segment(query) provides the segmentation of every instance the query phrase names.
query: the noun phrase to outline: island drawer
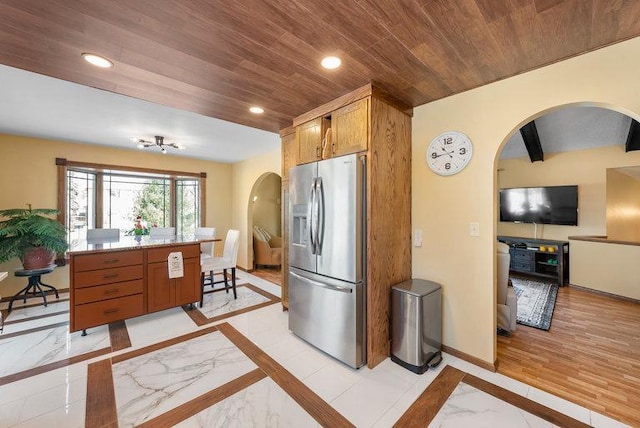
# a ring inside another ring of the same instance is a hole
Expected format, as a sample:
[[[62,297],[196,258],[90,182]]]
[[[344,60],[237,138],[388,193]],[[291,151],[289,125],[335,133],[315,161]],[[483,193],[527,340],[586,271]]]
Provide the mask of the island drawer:
[[[74,298],[74,304],[76,305],[94,302],[131,295],[142,293],[144,288],[142,279],[128,281],[90,287],[86,287],[75,290]]]
[[[84,304],[75,306],[74,323],[73,327],[75,331],[109,323],[134,317],[144,314],[144,301],[142,293],[135,295],[117,298],[91,303]]]
[[[200,244],[195,244],[193,245],[188,245],[178,246],[171,248],[153,248],[147,250],[147,257],[148,263],[167,262],[169,254],[172,252],[182,252],[183,256],[183,259],[200,257]]]
[[[138,265],[143,263],[143,252],[140,250],[132,250],[128,251],[107,252],[95,254],[77,255],[74,258],[73,266],[74,272],[90,271],[99,269],[112,268],[124,266]]]
[[[138,265],[136,266],[130,266],[106,269],[84,272],[74,273],[74,288],[80,288],[113,283],[129,281],[143,278],[143,265]]]

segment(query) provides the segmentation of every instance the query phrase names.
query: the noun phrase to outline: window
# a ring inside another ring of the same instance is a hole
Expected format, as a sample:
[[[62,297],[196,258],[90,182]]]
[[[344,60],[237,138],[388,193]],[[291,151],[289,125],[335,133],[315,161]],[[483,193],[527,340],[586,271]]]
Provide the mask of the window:
[[[117,228],[126,233],[134,228],[137,216],[141,216],[147,227],[176,227],[177,235],[189,235],[195,233],[195,228],[201,225],[204,203],[203,190],[205,174],[183,173],[168,171],[152,171],[133,168],[71,162],[61,159],[56,159],[59,169],[60,184],[64,190],[65,200],[59,204],[60,220],[64,220],[68,230],[69,242],[85,238],[87,230],[93,228]]]

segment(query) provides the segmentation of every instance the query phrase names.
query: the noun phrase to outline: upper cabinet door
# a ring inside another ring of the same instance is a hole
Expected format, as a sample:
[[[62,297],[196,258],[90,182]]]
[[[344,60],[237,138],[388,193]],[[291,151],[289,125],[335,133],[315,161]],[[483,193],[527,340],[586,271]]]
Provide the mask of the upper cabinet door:
[[[297,164],[303,164],[313,162],[321,159],[322,145],[322,141],[324,136],[326,119],[320,117],[305,123],[296,127],[296,141],[298,149]]]
[[[368,146],[369,124],[369,98],[366,98],[332,112],[331,124],[332,128],[331,156],[338,156],[367,150]]]

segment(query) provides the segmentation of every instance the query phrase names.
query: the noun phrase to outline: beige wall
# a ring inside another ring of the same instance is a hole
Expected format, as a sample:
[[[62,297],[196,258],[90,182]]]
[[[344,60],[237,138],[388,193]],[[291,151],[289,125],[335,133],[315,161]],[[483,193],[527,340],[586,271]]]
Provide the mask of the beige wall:
[[[114,149],[95,145],[70,143],[0,134],[0,209],[19,208],[30,202],[35,207],[57,208],[57,169],[54,158],[65,158],[72,161],[88,162],[190,172],[207,172],[206,189],[206,224],[226,231],[231,225],[231,196],[232,166],[227,164],[133,150]],[[60,268],[43,278],[44,282],[63,288],[69,287],[68,267]],[[17,278],[10,276],[0,284],[0,294],[4,296],[12,295],[25,285],[24,278]],[[22,266],[17,259],[0,265],[0,271],[11,271]]]
[[[250,197],[253,202],[253,196],[257,196],[257,200],[252,203],[252,212],[253,224],[261,226],[274,236],[281,236],[281,176],[271,173],[266,175],[257,188],[254,195]]]
[[[413,121],[412,214],[413,229],[423,229],[423,246],[413,250],[413,276],[437,281],[443,285],[443,343],[487,362],[493,362],[496,357],[495,312],[495,238],[497,230],[497,154],[507,138],[521,126],[533,119],[560,106],[581,103],[613,108],[636,119],[640,118],[640,80],[636,77],[640,64],[640,39],[636,38],[537,70],[415,108]],[[425,161],[426,148],[434,137],[446,130],[458,130],[467,134],[473,142],[475,155],[465,170],[451,177],[438,176],[429,170]],[[470,237],[469,222],[480,222],[480,237]]]
[[[607,183],[606,190],[607,194],[606,213],[606,220],[607,230],[606,234],[609,239],[640,242],[640,181],[639,179],[623,173],[613,168],[607,170]]]
[[[607,168],[640,164],[640,151],[625,153],[623,145],[603,147],[593,149],[550,154],[545,154],[544,162],[532,162],[527,158],[523,158],[500,160],[498,166],[498,188],[567,185],[578,185],[578,195],[579,207],[578,226],[544,225],[537,225],[537,238],[546,239],[567,240],[569,236],[586,235],[607,235],[609,232],[607,228]],[[497,229],[498,235],[534,238],[534,225],[498,222]]]
[[[252,227],[251,204],[252,196],[255,191],[256,182],[265,174],[270,172],[280,175],[281,171],[281,151],[279,149],[258,157],[234,164],[232,168],[232,228],[236,229],[240,231],[240,245],[237,264],[240,268],[248,269],[252,268],[253,253],[252,242],[252,235],[251,231]]]

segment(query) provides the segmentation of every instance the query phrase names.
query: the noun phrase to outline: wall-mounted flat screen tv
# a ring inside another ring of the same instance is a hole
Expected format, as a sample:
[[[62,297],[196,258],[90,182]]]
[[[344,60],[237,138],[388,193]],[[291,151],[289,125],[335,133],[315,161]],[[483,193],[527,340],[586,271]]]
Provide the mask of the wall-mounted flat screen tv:
[[[578,226],[578,185],[570,185],[566,186],[559,186],[516,188],[500,189],[500,222],[513,222],[545,224]]]

